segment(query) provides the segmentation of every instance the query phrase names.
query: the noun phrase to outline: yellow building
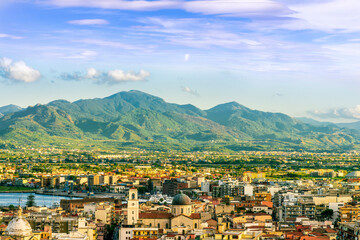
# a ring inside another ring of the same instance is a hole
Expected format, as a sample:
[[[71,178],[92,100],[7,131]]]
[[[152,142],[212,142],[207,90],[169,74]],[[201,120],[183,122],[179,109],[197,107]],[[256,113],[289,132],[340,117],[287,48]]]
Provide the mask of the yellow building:
[[[353,222],[359,220],[360,220],[360,214],[359,216],[360,210],[360,204],[346,203],[345,206],[340,208],[339,210],[340,214],[340,218],[341,222]]]
[[[133,232],[133,236],[137,238],[142,238],[144,239],[157,237],[158,233],[158,229],[149,229],[143,228],[145,229],[134,229]]]
[[[105,224],[110,224],[112,220],[113,208],[115,207],[111,204],[106,204],[104,203],[97,206],[95,212],[95,219],[100,221]]]
[[[270,202],[272,201],[272,197],[271,193],[263,192],[259,193],[255,193],[255,200],[262,201],[266,201]]]

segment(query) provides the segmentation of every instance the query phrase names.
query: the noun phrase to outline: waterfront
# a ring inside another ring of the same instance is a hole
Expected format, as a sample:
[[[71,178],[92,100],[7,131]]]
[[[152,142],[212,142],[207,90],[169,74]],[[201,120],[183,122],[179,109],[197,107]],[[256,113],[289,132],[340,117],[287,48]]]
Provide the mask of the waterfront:
[[[24,207],[25,206],[27,201],[27,197],[33,193],[0,193],[0,206],[8,206],[12,204],[12,205],[17,206],[19,203],[19,199],[20,201],[20,205]],[[73,197],[57,196],[48,195],[32,194],[35,195],[35,202],[37,206],[45,206],[50,207],[54,205],[55,204],[59,204],[61,199],[77,199]]]

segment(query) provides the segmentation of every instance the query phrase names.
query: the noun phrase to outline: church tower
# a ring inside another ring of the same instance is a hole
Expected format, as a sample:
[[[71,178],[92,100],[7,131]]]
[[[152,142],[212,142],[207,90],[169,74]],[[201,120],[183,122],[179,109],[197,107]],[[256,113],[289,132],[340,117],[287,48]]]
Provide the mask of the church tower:
[[[129,197],[127,205],[127,224],[130,225],[135,225],[137,222],[139,218],[139,205],[138,194],[138,190],[135,188],[131,188],[129,191]]]

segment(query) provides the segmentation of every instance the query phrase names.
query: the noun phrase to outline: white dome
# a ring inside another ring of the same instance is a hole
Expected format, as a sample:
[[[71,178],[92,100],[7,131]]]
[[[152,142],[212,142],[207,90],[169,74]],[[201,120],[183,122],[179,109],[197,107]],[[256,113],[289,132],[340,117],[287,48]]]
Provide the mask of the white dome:
[[[345,176],[348,178],[356,178],[360,177],[360,171],[355,171],[350,173],[349,173]]]
[[[22,237],[27,237],[32,235],[32,229],[29,223],[22,215],[22,210],[20,206],[18,214],[15,218],[11,220],[6,229],[5,234],[5,235],[9,236]]]

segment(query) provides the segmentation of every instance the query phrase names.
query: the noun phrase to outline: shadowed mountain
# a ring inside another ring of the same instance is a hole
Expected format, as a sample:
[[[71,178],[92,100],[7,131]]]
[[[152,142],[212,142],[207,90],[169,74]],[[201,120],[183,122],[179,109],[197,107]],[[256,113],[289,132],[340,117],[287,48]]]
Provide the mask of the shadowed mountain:
[[[338,126],[344,128],[353,129],[360,130],[360,121],[356,121],[358,122],[346,123],[341,123],[335,124]]]
[[[8,105],[6,106],[0,107],[0,117],[8,114],[11,113],[17,112],[22,110],[22,108],[18,106],[14,105],[10,104],[12,105]]]
[[[257,149],[345,149],[355,148],[358,143],[359,135],[355,130],[341,129],[335,126],[315,126],[301,122],[284,114],[264,112],[250,109],[235,102],[225,103],[204,111],[192,105],[180,105],[166,102],[158,97],[138,91],[131,91],[127,92],[121,92],[105,98],[79,100],[73,103],[63,100],[54,101],[46,105],[37,105],[18,112],[7,114],[0,119],[0,139],[15,142],[19,144],[39,145],[44,144],[59,145],[63,146],[66,142],[71,143],[76,142],[78,147],[89,145],[100,147],[119,148],[131,146],[152,149],[172,149],[189,150],[224,149],[239,150],[253,146]]]

